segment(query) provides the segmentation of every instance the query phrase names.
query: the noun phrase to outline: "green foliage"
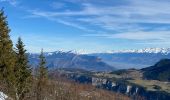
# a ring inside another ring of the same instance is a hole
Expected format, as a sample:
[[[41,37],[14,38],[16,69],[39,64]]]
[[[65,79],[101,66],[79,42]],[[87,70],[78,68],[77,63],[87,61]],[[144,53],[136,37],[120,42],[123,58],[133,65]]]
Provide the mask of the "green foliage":
[[[43,94],[45,90],[44,89],[45,85],[46,87],[47,85],[48,80],[47,82],[48,76],[48,70],[46,66],[46,63],[45,58],[43,54],[43,50],[42,50],[40,55],[39,58],[40,60],[37,73],[37,89],[36,94],[37,92],[37,100],[43,100],[44,98]]]
[[[2,10],[0,10],[0,80],[4,82],[9,85],[13,84],[14,79],[13,68],[15,64],[15,57],[13,47],[13,45],[9,35],[10,30],[8,26],[8,22],[7,22],[5,14],[4,16],[4,11]]]
[[[157,80],[164,81],[170,81],[170,59],[163,59],[157,63],[153,66],[146,68],[142,69],[144,72],[144,78],[149,79]]]
[[[16,53],[16,64],[14,68],[15,78],[15,83],[14,85],[15,91],[18,95],[19,100],[22,100],[24,97],[26,92],[27,93],[29,91],[31,80],[31,69],[29,65],[28,64],[28,59],[26,54],[26,50],[24,49],[24,45],[21,39],[22,38],[18,38],[18,42],[17,42],[15,51]]]
[[[28,66],[28,60],[26,54],[26,50],[24,49],[24,45],[20,37],[18,40],[18,44],[17,42],[15,51],[13,48],[13,45],[9,35],[10,30],[8,26],[8,23],[6,19],[7,18],[4,14],[4,10],[0,10],[0,81],[7,86],[6,89],[9,95],[17,100],[23,100],[23,99],[25,95],[28,91],[31,79],[31,73],[30,66]]]
[[[46,66],[46,62],[45,58],[43,54],[43,50],[42,50],[40,55],[39,58],[40,60],[38,68],[38,74],[37,72],[38,76],[38,79],[41,80],[46,80],[48,76],[48,71]]]

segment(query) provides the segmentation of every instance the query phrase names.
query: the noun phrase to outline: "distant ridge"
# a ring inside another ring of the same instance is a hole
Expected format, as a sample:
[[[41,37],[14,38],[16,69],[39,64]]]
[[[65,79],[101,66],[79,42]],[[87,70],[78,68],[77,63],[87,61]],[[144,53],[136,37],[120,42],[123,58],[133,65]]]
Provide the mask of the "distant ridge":
[[[166,81],[170,81],[170,59],[163,59],[161,60],[154,65],[150,67],[144,68],[142,70],[144,73],[144,78],[149,79],[155,80]]]
[[[88,52],[84,50],[71,50],[67,51],[63,50],[59,50],[50,52],[45,52],[46,55],[50,55],[54,53],[64,52],[67,53],[72,53],[82,55],[97,54],[110,53],[108,54],[113,53],[156,53],[169,54],[170,52],[170,48],[145,48],[141,49],[129,49],[115,50],[102,51],[98,51]],[[37,53],[28,53],[31,54],[39,54]]]
[[[85,69],[90,66],[91,66],[92,70],[96,70],[99,68],[100,71],[109,70],[112,66],[118,70],[119,69],[138,68],[136,69],[144,68],[150,66],[154,64],[162,59],[166,59],[164,58],[170,59],[170,48],[147,48],[143,49],[135,49],[125,50],[121,50],[115,51],[117,50],[107,52],[95,53],[90,53],[85,54],[85,52],[80,52],[75,50],[69,51],[63,51],[65,50],[60,51],[50,52],[46,52],[44,53],[47,58],[48,63],[51,68],[53,66],[58,67],[62,67],[60,66],[68,67],[68,66],[81,68],[85,68]],[[30,63],[33,63],[31,64],[36,65],[38,61],[37,60],[37,53],[30,53]],[[74,59],[72,62],[68,62],[73,59],[71,58],[75,58]],[[65,63],[67,62],[69,64],[63,65],[63,63]],[[92,66],[93,62],[95,65],[96,66]],[[101,67],[104,66],[106,67]],[[87,67],[86,65],[87,63]]]
[[[150,66],[154,64],[162,59],[170,59],[170,48],[147,48],[143,49],[138,49],[122,50],[116,50],[108,52],[98,53],[94,53],[90,55],[96,56],[101,58],[102,60],[103,61],[110,65],[120,69],[137,68],[137,69],[144,68]]]
[[[95,56],[85,55],[77,54],[76,52],[72,51],[66,51],[68,52],[60,51],[56,51],[54,52],[45,52],[44,54],[46,58],[48,68],[50,69],[65,68],[69,68],[82,69],[90,71],[108,71],[115,70],[115,68],[113,66],[109,65],[101,60],[100,58]],[[28,54],[29,58],[29,61],[32,66],[36,67],[38,63],[38,58],[39,54],[35,54],[32,53]]]
[[[100,52],[103,53],[156,53],[169,54],[170,52],[170,48],[145,48],[143,49],[131,49],[119,50],[115,50],[104,52]]]

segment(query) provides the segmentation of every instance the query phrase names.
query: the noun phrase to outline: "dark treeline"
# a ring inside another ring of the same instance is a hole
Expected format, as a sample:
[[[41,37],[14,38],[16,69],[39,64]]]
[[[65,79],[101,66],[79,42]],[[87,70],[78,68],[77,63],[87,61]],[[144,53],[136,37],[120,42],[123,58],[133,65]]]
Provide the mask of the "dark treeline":
[[[126,96],[115,93],[110,92],[98,89],[90,85],[83,85],[73,82],[71,82],[62,78],[56,76],[53,78],[49,78],[48,75],[48,70],[46,66],[46,61],[42,50],[39,57],[39,65],[37,66],[35,71],[32,70],[31,65],[29,65],[28,57],[27,56],[25,46],[20,37],[19,37],[16,45],[14,46],[9,34],[10,30],[8,26],[7,18],[4,14],[4,10],[0,10],[0,91],[4,93],[8,96],[7,100],[128,100],[130,99]],[[32,73],[35,72],[34,74]]]

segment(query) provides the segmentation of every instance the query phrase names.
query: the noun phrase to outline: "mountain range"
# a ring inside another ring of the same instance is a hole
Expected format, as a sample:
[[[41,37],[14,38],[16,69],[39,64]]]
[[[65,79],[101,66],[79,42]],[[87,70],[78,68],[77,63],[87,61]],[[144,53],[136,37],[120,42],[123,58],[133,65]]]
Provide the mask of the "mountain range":
[[[70,51],[69,52],[57,51],[55,52],[48,52],[44,53],[44,54],[46,58],[47,65],[49,69],[65,68],[69,68],[84,69],[90,71],[111,71],[116,69],[113,66],[109,65],[101,60],[100,58],[96,56],[84,55],[77,54]],[[39,54],[30,54],[28,55],[29,57],[29,61],[32,66],[37,66],[39,61],[38,56],[39,58]]]
[[[128,50],[111,51],[109,52],[98,53],[88,54],[91,55],[96,56],[102,59],[102,61],[106,62],[106,63],[119,69],[123,69],[134,68],[138,69],[150,66],[154,64],[162,59],[170,58],[170,48],[145,48],[147,49],[132,50],[134,49]]]
[[[120,50],[114,50],[107,52],[104,53],[156,53],[169,54],[170,52],[170,48],[145,48],[143,49],[134,49]]]
[[[50,52],[45,52],[44,54],[46,58],[47,62],[47,66],[51,69],[56,68],[72,68],[83,69],[93,71],[111,71],[117,69],[123,69],[134,68],[139,69],[154,65],[154,64],[162,59],[169,58],[170,58],[170,48],[145,48],[147,49],[132,50],[134,49],[128,50],[123,50],[106,52],[98,53],[84,54],[80,54],[75,51],[70,51],[66,52],[62,51]],[[38,64],[38,58],[39,54],[35,53],[29,53],[29,61],[32,66],[37,66]]]

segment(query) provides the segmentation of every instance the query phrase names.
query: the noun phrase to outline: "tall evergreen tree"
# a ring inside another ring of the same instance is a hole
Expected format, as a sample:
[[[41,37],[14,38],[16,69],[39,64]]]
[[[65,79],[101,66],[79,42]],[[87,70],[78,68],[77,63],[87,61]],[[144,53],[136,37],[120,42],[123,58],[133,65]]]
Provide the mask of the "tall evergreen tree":
[[[48,77],[48,70],[46,66],[46,63],[45,58],[43,52],[43,50],[41,50],[41,53],[39,57],[40,60],[37,73],[37,100],[43,100],[45,99],[44,95],[43,97],[44,89],[43,86],[44,88],[47,84],[48,80],[47,81]]]
[[[4,11],[2,10],[0,10],[0,81],[3,82],[4,82],[9,85],[13,84],[14,76],[14,74],[12,74],[15,63],[15,58],[14,54],[13,45],[9,35],[10,30],[8,26],[8,23],[6,19],[7,18],[4,14]]]
[[[17,42],[15,51],[16,53],[16,64],[14,68],[15,78],[15,82],[14,86],[15,90],[15,98],[18,100],[23,100],[25,96],[25,94],[29,91],[31,79],[31,69],[29,65],[28,64],[28,60],[27,56],[26,51],[24,48],[25,45],[23,43],[20,37],[18,38],[18,42]]]

